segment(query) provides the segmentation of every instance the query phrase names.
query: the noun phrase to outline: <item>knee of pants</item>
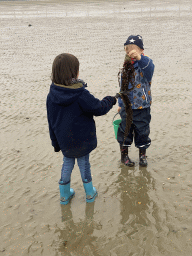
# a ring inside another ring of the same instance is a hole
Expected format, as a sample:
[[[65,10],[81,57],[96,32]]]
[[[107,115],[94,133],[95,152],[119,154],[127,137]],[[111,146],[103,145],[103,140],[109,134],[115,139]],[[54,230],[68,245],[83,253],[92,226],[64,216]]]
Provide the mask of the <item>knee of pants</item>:
[[[80,158],[77,158],[78,165],[80,170],[82,180],[84,183],[88,183],[88,182],[92,181],[90,166],[89,159],[89,154]]]
[[[139,134],[138,136],[138,133],[136,137],[135,135],[135,146],[137,147],[148,148],[150,146],[151,142],[151,140],[148,135],[149,135],[149,133],[145,133],[143,134]]]
[[[66,184],[70,182],[72,170],[73,170],[75,162],[75,158],[70,158],[64,157],[63,160],[64,161],[63,164],[61,172],[61,182],[62,180],[64,184]]]
[[[125,142],[124,139],[125,127],[124,130],[123,130],[120,125],[120,129],[119,127],[117,135],[117,141],[120,142],[118,143],[122,145],[123,143],[124,142],[124,145],[130,146],[132,144],[133,140],[133,133],[134,127],[132,124],[128,135],[125,140]]]
[[[75,163],[75,158],[71,158],[65,157],[63,159],[63,169],[66,170],[72,171],[74,167]]]

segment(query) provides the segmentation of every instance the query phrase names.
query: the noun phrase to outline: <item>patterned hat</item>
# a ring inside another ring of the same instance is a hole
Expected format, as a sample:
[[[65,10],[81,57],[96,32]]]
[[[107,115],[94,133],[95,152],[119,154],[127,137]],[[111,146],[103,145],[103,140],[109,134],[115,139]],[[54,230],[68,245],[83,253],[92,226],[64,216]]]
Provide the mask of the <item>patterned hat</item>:
[[[131,44],[136,45],[140,48],[144,50],[143,41],[142,36],[138,35],[137,36],[131,35],[130,35],[126,41],[124,45],[125,46]]]

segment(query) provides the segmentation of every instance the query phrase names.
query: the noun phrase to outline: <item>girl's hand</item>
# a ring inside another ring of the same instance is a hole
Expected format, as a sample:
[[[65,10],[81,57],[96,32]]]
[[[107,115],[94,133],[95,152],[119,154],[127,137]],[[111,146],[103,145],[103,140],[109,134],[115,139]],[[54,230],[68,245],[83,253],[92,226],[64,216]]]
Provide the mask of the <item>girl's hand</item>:
[[[54,151],[57,152],[61,151],[60,150],[60,148],[58,147],[54,147]]]
[[[128,56],[133,59],[140,60],[141,59],[141,55],[135,50],[133,50],[129,52]]]
[[[121,107],[118,107],[117,112],[119,113],[121,109]]]

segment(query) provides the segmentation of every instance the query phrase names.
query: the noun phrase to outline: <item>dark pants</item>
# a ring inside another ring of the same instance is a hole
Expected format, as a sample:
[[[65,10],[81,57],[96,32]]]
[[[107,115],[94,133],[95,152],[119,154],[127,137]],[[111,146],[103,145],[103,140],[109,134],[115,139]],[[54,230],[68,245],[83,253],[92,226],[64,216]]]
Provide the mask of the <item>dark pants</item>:
[[[123,145],[124,137],[124,133],[126,125],[126,116],[125,107],[123,106],[120,111],[121,118],[122,120],[119,127],[117,135],[117,140],[121,145],[128,146],[130,147],[132,143],[134,138],[135,145],[137,148],[141,148],[146,149],[150,146],[151,142],[151,140],[149,137],[150,132],[150,128],[149,125],[151,120],[150,107],[149,108],[139,109],[133,110],[133,122],[131,126],[130,131],[128,135],[125,140],[124,144]]]

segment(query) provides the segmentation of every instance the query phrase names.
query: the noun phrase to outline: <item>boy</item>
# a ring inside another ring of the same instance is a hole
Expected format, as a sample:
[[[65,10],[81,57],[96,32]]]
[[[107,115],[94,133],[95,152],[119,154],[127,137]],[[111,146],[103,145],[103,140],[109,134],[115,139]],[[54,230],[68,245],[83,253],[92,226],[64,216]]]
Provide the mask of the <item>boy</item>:
[[[126,138],[123,145],[124,138],[124,134],[126,125],[126,118],[125,107],[120,97],[118,100],[118,105],[119,103],[118,112],[120,113],[122,121],[120,125],[118,130],[117,139],[120,145],[121,157],[121,162],[128,166],[133,166],[136,164],[128,157],[128,147],[130,147],[133,141],[134,136],[135,147],[139,148],[139,166],[147,166],[146,149],[151,145],[151,140],[149,137],[150,129],[149,125],[151,120],[150,109],[151,104],[152,100],[151,93],[151,82],[154,70],[154,65],[152,60],[148,57],[144,55],[144,51],[143,40],[140,35],[130,35],[124,44],[124,48],[126,52],[126,58],[130,58],[135,70],[135,86],[133,90],[129,92],[128,96],[131,103],[133,114],[133,122],[130,129],[129,134]],[[129,83],[128,88],[132,87]]]

